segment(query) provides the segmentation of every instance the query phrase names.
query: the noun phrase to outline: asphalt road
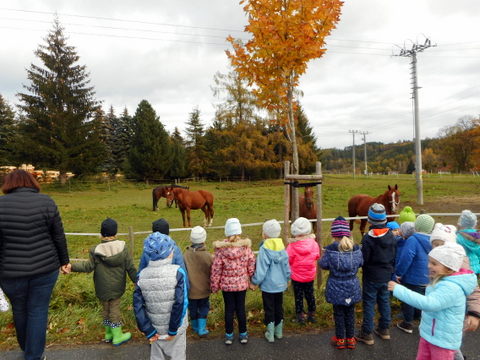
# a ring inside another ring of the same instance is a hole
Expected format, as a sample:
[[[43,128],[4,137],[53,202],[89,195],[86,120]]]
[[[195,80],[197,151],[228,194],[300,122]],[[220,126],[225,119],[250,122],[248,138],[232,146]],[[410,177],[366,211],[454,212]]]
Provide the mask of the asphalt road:
[[[348,359],[369,360],[410,360],[415,359],[418,342],[418,334],[408,335],[393,327],[392,332],[392,340],[388,341],[375,337],[375,345],[369,346],[359,343],[356,350],[338,350],[331,346],[329,341],[334,332],[330,331],[319,334],[297,335],[286,336],[283,340],[278,340],[273,344],[268,343],[262,338],[252,337],[247,345],[242,345],[237,341],[231,346],[223,345],[223,339],[218,338],[194,341],[188,341],[187,350],[187,360],[223,360],[227,359],[242,360],[252,359],[271,360],[323,359],[336,360]],[[76,346],[67,348],[59,347],[48,348],[46,353],[48,360],[106,360],[133,359],[138,360],[149,359],[149,345],[145,343],[128,343],[119,347],[113,347],[105,344]],[[480,332],[468,333],[464,338],[463,352],[469,360],[480,360]],[[0,360],[18,360],[23,359],[21,351],[9,351],[0,353]]]

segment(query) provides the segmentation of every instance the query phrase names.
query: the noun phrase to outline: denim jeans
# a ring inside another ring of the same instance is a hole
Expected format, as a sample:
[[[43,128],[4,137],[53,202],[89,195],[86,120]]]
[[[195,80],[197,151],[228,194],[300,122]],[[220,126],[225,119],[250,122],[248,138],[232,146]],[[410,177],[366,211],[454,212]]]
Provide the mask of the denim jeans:
[[[210,309],[209,297],[201,299],[189,299],[188,307],[189,309],[189,313],[191,320],[203,319],[207,318],[208,313]]]
[[[58,277],[59,272],[57,270],[53,272],[33,276],[8,279],[0,279],[0,284],[12,305],[13,317],[15,325],[17,340],[21,348],[24,352],[25,360],[39,360],[43,354],[45,346],[49,304],[53,289]]]
[[[403,302],[401,304],[401,310],[403,315],[404,321],[411,324],[415,317],[420,317],[420,315],[421,311]],[[421,285],[414,285],[410,284],[402,283],[402,285],[411,290],[420,294],[425,295],[425,293],[426,287]]]
[[[363,284],[363,317],[362,332],[366,334],[373,333],[375,309],[375,304],[377,304],[380,315],[378,326],[381,329],[385,329],[389,328],[391,321],[390,294],[387,287],[387,282],[381,283],[372,282],[364,279]]]

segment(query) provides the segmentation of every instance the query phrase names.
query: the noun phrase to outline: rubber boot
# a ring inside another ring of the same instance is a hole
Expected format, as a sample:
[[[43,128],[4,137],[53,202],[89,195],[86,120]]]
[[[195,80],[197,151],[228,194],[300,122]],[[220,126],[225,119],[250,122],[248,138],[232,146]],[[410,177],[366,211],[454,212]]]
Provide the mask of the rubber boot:
[[[119,326],[117,327],[112,327],[112,331],[113,337],[112,343],[114,346],[118,346],[130,340],[131,336],[130,332],[123,333],[121,328],[123,327]]]
[[[191,320],[191,326],[192,330],[196,333],[198,333],[198,321],[196,318],[195,320]]]
[[[267,329],[265,333],[265,338],[266,338],[268,342],[273,343],[274,341],[274,335],[275,327],[274,322],[271,322],[267,324]]]
[[[279,324],[275,326],[274,331],[274,336],[278,339],[282,339],[283,337],[283,320],[281,320]]]
[[[104,342],[109,343],[111,343],[113,339],[113,336],[111,327],[107,325],[104,325],[105,331]]]
[[[198,321],[198,335],[201,337],[206,337],[209,333],[208,329],[206,327],[207,323],[207,319],[205,318],[199,318]]]

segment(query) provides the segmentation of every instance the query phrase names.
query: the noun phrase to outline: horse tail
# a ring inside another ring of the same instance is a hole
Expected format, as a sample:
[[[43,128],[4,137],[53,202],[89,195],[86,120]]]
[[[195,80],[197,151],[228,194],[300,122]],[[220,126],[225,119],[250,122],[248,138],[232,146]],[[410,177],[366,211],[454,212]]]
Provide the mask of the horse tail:
[[[152,191],[152,209],[154,212],[157,208],[158,200],[157,193],[157,189],[159,188],[154,188]]]

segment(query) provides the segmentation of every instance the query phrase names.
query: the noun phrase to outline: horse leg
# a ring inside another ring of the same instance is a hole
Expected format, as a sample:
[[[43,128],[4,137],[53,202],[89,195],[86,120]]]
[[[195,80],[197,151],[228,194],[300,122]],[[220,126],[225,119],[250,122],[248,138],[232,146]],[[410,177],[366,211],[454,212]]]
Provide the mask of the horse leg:
[[[365,233],[365,229],[367,222],[367,220],[366,219],[362,219],[361,222],[360,227],[360,231],[362,235],[362,239]]]
[[[204,227],[210,226],[209,225],[209,213],[208,206],[206,203],[201,209],[204,214]]]
[[[187,207],[186,212],[187,213],[188,227],[191,227],[191,219],[190,212],[190,208]]]
[[[212,226],[214,214],[213,204],[208,203],[209,220],[209,222],[208,226]]]
[[[354,219],[350,220],[350,230],[352,233],[354,225],[354,220],[352,220]]]
[[[156,211],[158,208],[157,203],[158,205],[158,200],[155,195],[154,193],[152,196],[152,203],[153,207],[152,211]]]
[[[185,213],[185,209],[179,208],[182,215],[183,225],[183,227],[186,227],[186,222]]]

